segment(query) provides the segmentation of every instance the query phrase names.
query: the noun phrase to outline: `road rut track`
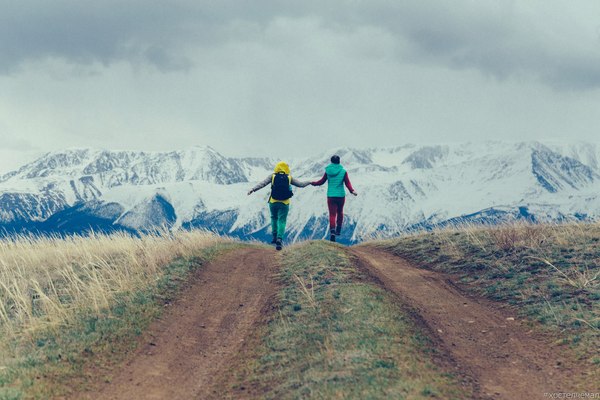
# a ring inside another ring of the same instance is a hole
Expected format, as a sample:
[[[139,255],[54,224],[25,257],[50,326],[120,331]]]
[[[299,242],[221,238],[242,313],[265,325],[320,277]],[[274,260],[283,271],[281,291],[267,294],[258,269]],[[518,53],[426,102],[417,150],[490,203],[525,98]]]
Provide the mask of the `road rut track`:
[[[75,398],[100,399],[168,399],[172,400],[218,398],[220,391],[229,389],[219,387],[221,373],[228,370],[231,364],[236,362],[240,349],[265,320],[264,313],[270,309],[269,305],[278,290],[274,277],[276,270],[276,251],[259,248],[246,248],[231,251],[198,270],[179,298],[169,308],[162,317],[150,327],[143,343],[133,355],[117,372],[111,382],[91,393],[80,394]]]
[[[514,318],[514,313],[488,300],[467,295],[461,292],[446,275],[418,268],[408,262],[385,251],[370,246],[359,246],[349,250],[361,268],[387,290],[394,293],[423,322],[446,353],[464,374],[473,380],[476,393],[480,398],[509,399],[543,399],[545,393],[567,392],[573,390],[570,386],[571,378],[579,369],[566,355],[562,355],[562,350],[546,338],[537,335]]]

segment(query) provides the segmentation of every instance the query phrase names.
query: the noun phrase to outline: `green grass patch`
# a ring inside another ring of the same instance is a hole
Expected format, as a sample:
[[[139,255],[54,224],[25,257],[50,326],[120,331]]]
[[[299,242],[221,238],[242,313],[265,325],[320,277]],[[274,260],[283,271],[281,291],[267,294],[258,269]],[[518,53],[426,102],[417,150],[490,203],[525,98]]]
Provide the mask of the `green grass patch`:
[[[17,339],[0,338],[4,351],[0,368],[0,400],[17,399],[44,399],[66,395],[70,393],[83,391],[99,380],[110,381],[113,369],[135,349],[141,336],[148,327],[164,310],[164,306],[173,300],[191,273],[223,252],[240,246],[239,244],[224,242],[204,249],[192,257],[179,259],[165,267],[161,276],[147,287],[142,290],[128,293],[120,293],[114,300],[110,308],[102,310],[100,314],[86,310],[80,310],[72,320],[59,328],[27,334]]]
[[[376,399],[469,398],[471,393],[465,393],[458,380],[433,361],[435,356],[428,338],[416,328],[397,303],[385,292],[359,273],[340,246],[322,242],[310,242],[288,249],[282,253],[280,278],[283,286],[273,318],[261,334],[262,338],[245,365],[236,367],[237,381],[233,389],[235,394],[244,389],[246,394],[268,399],[289,399],[306,398],[329,399]]]
[[[582,362],[589,363],[592,373],[600,374],[595,363],[600,342],[600,224],[522,225],[517,224],[494,227],[467,227],[417,234],[396,239],[371,243],[412,261],[417,265],[457,276],[465,289],[497,301],[508,303],[516,309],[520,316],[539,323],[548,331],[557,336],[557,342],[570,346]]]

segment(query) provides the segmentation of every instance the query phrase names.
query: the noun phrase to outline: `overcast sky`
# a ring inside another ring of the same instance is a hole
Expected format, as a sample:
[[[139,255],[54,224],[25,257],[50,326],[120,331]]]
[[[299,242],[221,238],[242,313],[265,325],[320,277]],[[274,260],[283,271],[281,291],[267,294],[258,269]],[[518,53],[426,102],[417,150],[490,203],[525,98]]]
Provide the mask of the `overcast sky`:
[[[414,142],[448,142],[491,139],[517,140],[566,139],[597,141],[600,124],[600,0],[455,0],[441,1],[319,0],[286,1],[196,0],[54,1],[0,0],[0,154],[24,155],[67,147],[161,150],[185,148],[192,145],[210,145],[226,155],[301,156],[336,146],[375,147]]]

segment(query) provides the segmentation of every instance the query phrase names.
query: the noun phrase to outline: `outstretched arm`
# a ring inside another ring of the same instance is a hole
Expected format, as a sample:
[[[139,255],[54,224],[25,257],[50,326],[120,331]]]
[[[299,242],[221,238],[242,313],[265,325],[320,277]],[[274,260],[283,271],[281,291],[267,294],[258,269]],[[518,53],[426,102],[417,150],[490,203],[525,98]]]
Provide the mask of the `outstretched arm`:
[[[324,184],[327,180],[327,175],[325,172],[323,176],[320,180],[311,182],[311,185],[316,186],[320,186]]]
[[[263,188],[268,185],[271,181],[272,180],[272,176],[270,175],[262,181],[251,189],[249,191],[247,194],[249,195]]]
[[[347,171],[344,177],[344,183],[352,195],[356,196],[358,195],[354,189],[353,188],[349,179],[349,178]]]

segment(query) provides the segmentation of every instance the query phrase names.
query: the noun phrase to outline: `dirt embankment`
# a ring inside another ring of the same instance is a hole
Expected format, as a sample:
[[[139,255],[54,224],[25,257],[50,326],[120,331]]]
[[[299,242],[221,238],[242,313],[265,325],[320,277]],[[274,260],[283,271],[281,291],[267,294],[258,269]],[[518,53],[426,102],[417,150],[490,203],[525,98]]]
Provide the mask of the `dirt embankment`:
[[[273,279],[275,251],[251,248],[233,251],[199,270],[180,298],[168,308],[164,316],[151,327],[144,342],[130,360],[120,368],[110,383],[106,383],[95,392],[77,395],[77,398],[99,399],[198,399],[219,396],[218,378],[235,360],[244,342],[264,319],[261,315],[277,289]]]
[[[570,388],[570,375],[578,373],[576,365],[569,365],[568,357],[561,355],[562,350],[542,337],[538,337],[507,309],[487,300],[464,295],[445,275],[413,267],[408,262],[376,248],[361,246],[352,250],[360,265],[388,290],[393,292],[414,311],[416,317],[424,323],[434,338],[464,373],[474,380],[480,396],[503,399],[531,399],[544,398],[544,393],[567,392]]]

